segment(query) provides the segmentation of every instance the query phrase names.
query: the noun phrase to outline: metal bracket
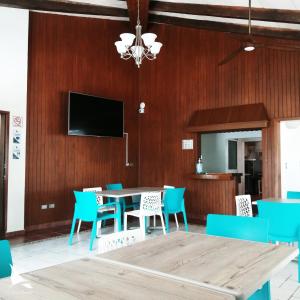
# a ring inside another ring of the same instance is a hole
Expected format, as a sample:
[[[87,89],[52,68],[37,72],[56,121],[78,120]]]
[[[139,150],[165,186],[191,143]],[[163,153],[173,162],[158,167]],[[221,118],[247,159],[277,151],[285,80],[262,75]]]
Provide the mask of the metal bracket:
[[[128,133],[123,132],[125,133],[124,134],[126,141],[126,148],[125,161],[125,165],[126,167],[130,167],[134,166],[134,164],[129,162],[128,159]]]

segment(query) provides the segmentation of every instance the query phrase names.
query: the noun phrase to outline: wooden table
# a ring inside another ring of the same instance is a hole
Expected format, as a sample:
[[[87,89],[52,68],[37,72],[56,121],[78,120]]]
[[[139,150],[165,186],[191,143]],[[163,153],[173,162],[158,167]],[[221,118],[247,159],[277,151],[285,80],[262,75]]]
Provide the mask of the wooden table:
[[[130,196],[141,195],[142,193],[149,192],[163,192],[164,190],[164,188],[156,187],[139,187],[135,188],[128,188],[120,190],[107,190],[96,192],[99,196],[116,198],[117,200],[122,197],[126,197]]]
[[[174,279],[163,276],[153,274],[125,266],[121,266],[101,261],[98,259],[89,258],[91,259],[83,259],[36,271],[21,275],[24,281],[14,285],[10,278],[0,280],[0,299],[3,300],[70,300],[81,299],[88,300],[93,299],[97,300],[102,299],[108,300],[113,299],[145,300],[152,299],[167,299],[174,300],[179,299],[227,300],[233,300],[236,298],[229,294],[223,293],[200,286],[196,284],[182,282]]]
[[[193,283],[197,282],[202,284],[206,284],[220,291],[228,292],[240,299],[246,299],[250,296],[282,268],[298,255],[298,249],[281,245],[277,246],[272,244],[261,243],[232,239],[211,236],[194,233],[188,233],[179,231],[166,236],[162,236],[149,240],[121,249],[109,252],[98,256],[105,261],[113,261],[125,265],[134,265],[140,270],[150,269],[174,278],[183,278]]]
[[[257,205],[257,201],[275,202],[278,203],[295,203],[300,204],[300,199],[293,199],[277,198],[264,198],[266,199],[262,199],[255,201],[253,201],[252,204]]]

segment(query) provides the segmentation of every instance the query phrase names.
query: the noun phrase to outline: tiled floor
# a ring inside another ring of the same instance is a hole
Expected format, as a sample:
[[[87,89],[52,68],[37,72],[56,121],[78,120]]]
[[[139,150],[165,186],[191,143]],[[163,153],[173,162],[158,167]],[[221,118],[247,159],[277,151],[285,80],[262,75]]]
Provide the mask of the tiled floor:
[[[97,241],[93,251],[88,251],[89,245],[90,231],[82,231],[78,236],[74,235],[74,243],[72,247],[68,247],[68,240],[67,229],[62,231],[60,231],[58,236],[52,237],[54,233],[48,234],[48,239],[40,241],[30,241],[42,236],[41,232],[35,237],[28,238],[27,240],[14,240],[12,243],[12,250],[15,272],[18,274],[35,270],[74,260],[88,256],[92,256],[97,254]],[[271,291],[273,300],[300,300],[300,285],[297,281],[297,262],[292,262],[271,280]],[[197,232],[204,232],[205,228],[202,226],[194,225],[190,225],[190,231]],[[152,238],[158,235],[162,234],[161,230],[154,230],[151,235],[147,235],[147,238]],[[102,234],[109,233],[113,231],[112,227],[103,228]],[[174,223],[171,228],[175,228]]]

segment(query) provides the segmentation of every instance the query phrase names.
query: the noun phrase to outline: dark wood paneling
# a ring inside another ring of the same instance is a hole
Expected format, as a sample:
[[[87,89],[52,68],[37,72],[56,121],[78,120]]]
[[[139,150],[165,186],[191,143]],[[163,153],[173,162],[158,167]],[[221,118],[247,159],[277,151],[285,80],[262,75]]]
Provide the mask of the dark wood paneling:
[[[137,139],[138,135],[137,124],[138,120],[137,111],[137,74],[135,64],[131,61],[126,62],[120,59],[115,49],[114,41],[118,40],[118,34],[128,31],[128,23],[104,20],[54,15],[31,13],[30,18],[28,98],[27,148],[26,169],[26,207],[25,220],[27,228],[50,222],[59,222],[72,218],[74,201],[72,191],[90,186],[104,186],[110,182],[121,182],[126,186],[137,186]],[[104,138],[67,136],[67,95],[69,90],[122,100],[125,102],[125,129],[129,134],[129,160],[134,163],[134,167],[125,167],[125,139],[119,138]],[[55,209],[41,210],[41,204],[55,203]]]
[[[187,132],[187,124],[193,112],[197,110],[239,105],[261,103],[265,105],[270,122],[270,127],[263,129],[263,191],[265,197],[279,195],[280,187],[279,135],[277,118],[285,117],[287,118],[300,117],[300,53],[266,49],[260,49],[252,53],[241,55],[226,65],[218,67],[220,59],[239,46],[239,42],[231,40],[226,34],[164,25],[157,25],[152,27],[164,45],[156,61],[143,63],[140,76],[140,99],[145,100],[147,111],[141,116],[140,125],[141,138],[140,147],[140,181],[142,185],[156,185],[167,184],[187,187],[186,202],[189,219],[202,220],[207,213],[234,213],[234,183],[203,180],[194,180],[188,177],[194,171],[198,150],[181,150],[181,140],[191,138],[197,143],[197,134]]]

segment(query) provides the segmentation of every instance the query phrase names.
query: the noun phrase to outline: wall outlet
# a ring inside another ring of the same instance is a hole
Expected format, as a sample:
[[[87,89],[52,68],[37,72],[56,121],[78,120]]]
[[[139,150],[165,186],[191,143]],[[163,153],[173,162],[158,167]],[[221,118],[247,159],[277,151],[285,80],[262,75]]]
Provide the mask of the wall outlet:
[[[48,205],[47,204],[43,204],[42,206],[41,204],[41,209],[44,210],[48,208]]]
[[[182,149],[185,150],[192,150],[193,148],[193,139],[183,139],[182,142]]]
[[[51,204],[49,204],[49,209],[51,209],[55,208],[55,204],[53,203]]]

